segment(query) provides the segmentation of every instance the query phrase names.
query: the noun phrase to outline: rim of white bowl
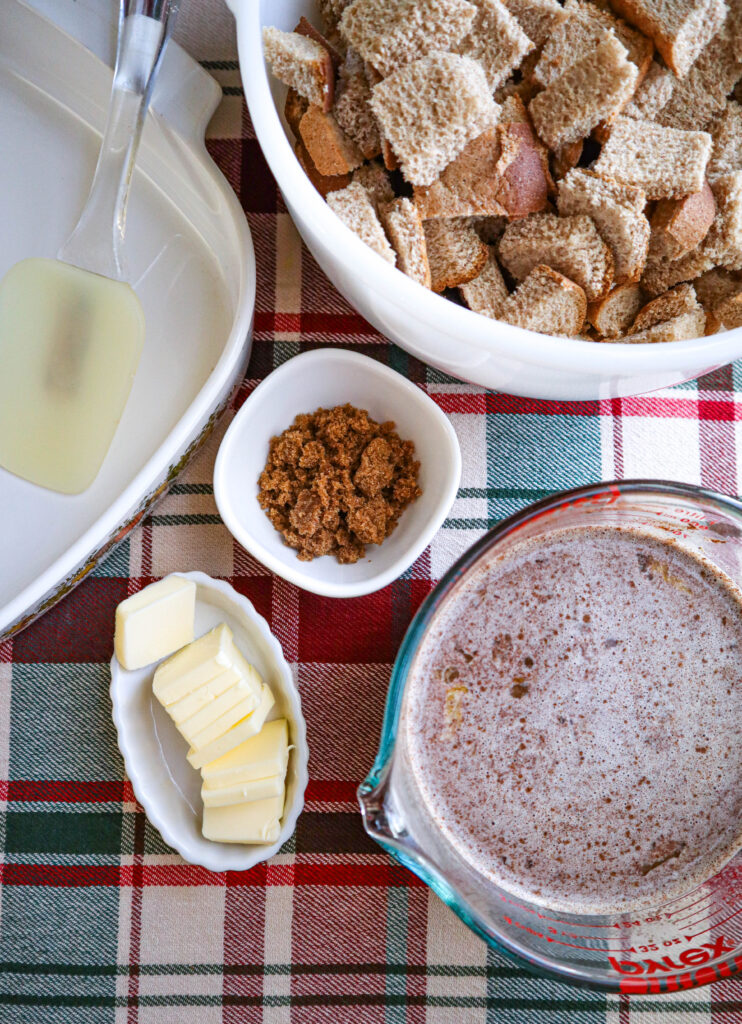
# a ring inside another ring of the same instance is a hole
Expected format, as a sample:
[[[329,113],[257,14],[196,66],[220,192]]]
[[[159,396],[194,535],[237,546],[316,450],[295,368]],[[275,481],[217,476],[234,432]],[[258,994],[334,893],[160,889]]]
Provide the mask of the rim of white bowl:
[[[226,0],[236,18],[241,72],[245,98],[259,143],[281,190],[291,204],[301,209],[303,218],[323,237],[336,238],[358,275],[402,306],[415,310],[419,319],[442,327],[449,333],[465,336],[468,344],[510,356],[516,350],[521,361],[551,368],[629,374],[668,371],[677,357],[685,366],[696,361],[700,369],[711,364],[725,365],[742,355],[742,328],[707,337],[664,343],[598,343],[542,334],[489,319],[433,293],[386,262],[337,218],[306,176],[288,141],[271,93],[262,44],[260,4],[257,0]]]
[[[238,849],[245,849],[244,862],[238,866],[225,864],[220,858],[221,848],[227,844],[213,842],[214,856],[209,856],[193,850],[180,834],[175,834],[159,814],[145,766],[138,763],[130,748],[117,697],[117,684],[127,671],[120,665],[114,653],[110,663],[111,679],[109,690],[112,706],[112,716],[117,735],[117,741],[133,791],[151,823],[160,833],[165,842],[174,849],[188,862],[215,872],[231,870],[247,870],[275,855],[295,831],[297,821],[304,807],[308,776],[309,753],[306,724],[301,707],[301,699],[290,669],[277,638],[273,635],[264,617],[259,614],[250,600],[225,581],[214,578],[200,571],[167,574],[190,580],[202,586],[219,591],[255,625],[271,651],[280,679],[281,691],[289,703],[295,735],[291,737],[296,753],[296,792],[290,808],[284,807],[284,819],[279,838],[271,845],[228,844],[230,853]]]
[[[398,578],[422,553],[439,529],[456,497],[462,472],[462,459],[458,439],[450,421],[427,394],[396,371],[368,356],[338,348],[323,348],[295,355],[270,373],[247,398],[224,435],[216,458],[213,477],[214,495],[218,510],[226,526],[238,542],[261,563],[277,575],[307,591],[326,597],[341,598],[363,596],[381,589]],[[286,547],[287,561],[276,557],[256,539],[229,499],[227,478],[240,422],[249,416],[257,398],[264,399],[265,395],[280,385],[285,376],[297,373],[297,366],[310,361],[318,361],[361,364],[382,379],[393,382],[394,387],[408,393],[429,418],[437,420],[448,442],[448,450],[445,456],[452,467],[445,486],[427,526],[420,533],[416,541],[386,570],[372,574],[362,580],[343,582],[324,581],[304,574],[292,548]],[[296,567],[291,564],[290,557],[297,561]]]

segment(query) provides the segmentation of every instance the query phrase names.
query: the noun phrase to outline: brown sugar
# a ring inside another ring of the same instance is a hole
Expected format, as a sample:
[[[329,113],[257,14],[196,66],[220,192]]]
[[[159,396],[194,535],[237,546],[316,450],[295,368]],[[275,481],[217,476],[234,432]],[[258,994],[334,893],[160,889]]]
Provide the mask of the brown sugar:
[[[296,549],[298,558],[307,562],[320,555],[333,554],[341,564],[353,563],[364,557],[366,544],[380,544],[392,533],[404,509],[422,493],[417,482],[419,462],[415,461],[414,443],[399,438],[391,421],[380,424],[370,418],[367,411],[346,404],[329,409],[320,408],[313,413],[297,415],[292,425],[281,434],[271,439],[268,459],[259,479],[258,502],[287,545]]]

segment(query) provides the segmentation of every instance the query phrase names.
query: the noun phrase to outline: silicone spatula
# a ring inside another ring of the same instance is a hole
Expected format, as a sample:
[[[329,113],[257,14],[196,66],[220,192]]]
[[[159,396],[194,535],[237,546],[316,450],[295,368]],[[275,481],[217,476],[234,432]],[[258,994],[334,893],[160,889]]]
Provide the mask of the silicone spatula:
[[[0,283],[0,466],[33,483],[68,494],[80,493],[93,482],[106,456],[131,389],[144,341],[144,314],[139,299],[127,281],[123,247],[129,190],[146,111],[165,45],[177,10],[179,0],[121,0],[116,64],[106,126],[91,189],[77,225],[55,259],[30,258],[13,266]]]

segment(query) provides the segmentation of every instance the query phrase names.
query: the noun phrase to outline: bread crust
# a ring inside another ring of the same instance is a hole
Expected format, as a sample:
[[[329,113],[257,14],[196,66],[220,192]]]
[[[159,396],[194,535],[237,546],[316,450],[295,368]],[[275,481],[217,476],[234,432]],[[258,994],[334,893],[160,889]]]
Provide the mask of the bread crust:
[[[659,324],[664,323],[684,314],[696,312],[701,308],[697,300],[695,289],[692,284],[683,283],[653,299],[640,309],[631,327],[627,333],[633,334],[647,330]]]
[[[587,318],[602,337],[617,337],[629,330],[642,304],[643,296],[640,286],[634,282],[626,282],[615,287],[605,296],[599,300],[588,305],[587,310]]]
[[[460,155],[445,168],[436,182],[429,186],[418,186],[414,188],[415,201],[424,219],[459,216],[504,216],[514,219],[545,209],[547,202],[547,184],[539,145],[529,123],[509,122],[487,130],[467,145]]]
[[[301,139],[318,172],[324,176],[334,176],[347,174],[362,164],[364,160],[362,152],[344,133],[331,113],[326,113],[319,107],[310,105],[299,124],[299,131]]]
[[[650,222],[652,234],[651,244],[653,253],[675,260],[680,258],[699,246],[706,236],[714,220],[716,212],[716,205],[713,193],[706,180],[702,190],[680,199],[665,199],[658,202]]]
[[[315,166],[307,150],[302,141],[298,139],[295,143],[294,150],[296,157],[312,184],[324,198],[331,192],[343,189],[352,182],[350,174],[331,176],[322,175]]]
[[[612,0],[612,6],[618,13],[652,39],[665,62],[679,78],[686,74],[699,54],[723,23],[727,11],[723,0],[702,0],[698,2],[685,4],[686,18],[674,31],[665,12],[674,5],[667,3],[663,5],[655,0]]]

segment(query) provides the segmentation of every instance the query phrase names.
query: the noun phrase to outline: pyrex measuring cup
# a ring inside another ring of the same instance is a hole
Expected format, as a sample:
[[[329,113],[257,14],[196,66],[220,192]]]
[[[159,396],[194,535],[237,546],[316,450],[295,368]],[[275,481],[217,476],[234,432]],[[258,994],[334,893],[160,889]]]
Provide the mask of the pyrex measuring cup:
[[[425,813],[415,777],[407,765],[405,732],[399,726],[405,700],[407,678],[416,653],[429,627],[457,585],[482,563],[519,542],[573,526],[632,527],[665,539],[671,538],[687,550],[710,561],[742,588],[742,502],[686,485],[649,481],[631,481],[595,485],[560,494],[529,507],[496,527],[460,558],[423,604],[405,636],[393,670],[379,751],[373,769],[358,791],[365,827],[370,835],[425,882],[472,928],[490,943],[522,958],[533,970],[577,983],[631,993],[658,993],[693,988],[742,971],[742,853],[738,855],[714,877],[678,899],[616,915],[582,915],[557,911],[516,896],[475,871]]]

